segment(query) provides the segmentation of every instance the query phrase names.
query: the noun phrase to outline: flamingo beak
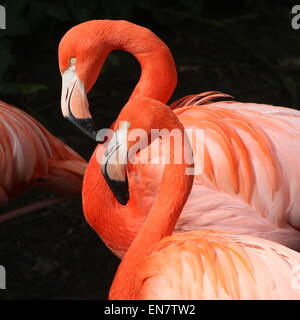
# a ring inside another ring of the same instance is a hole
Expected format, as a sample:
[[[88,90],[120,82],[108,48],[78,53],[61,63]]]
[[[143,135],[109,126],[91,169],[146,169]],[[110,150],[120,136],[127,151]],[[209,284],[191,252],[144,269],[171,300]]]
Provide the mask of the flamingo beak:
[[[96,127],[94,123],[91,115],[89,111],[89,105],[84,88],[84,84],[78,77],[75,70],[75,66],[71,65],[62,75],[62,84],[61,107],[63,116],[69,120],[77,127],[95,141],[96,137]]]
[[[127,143],[127,130],[130,124],[124,121],[120,129],[115,131],[108,144],[103,157],[101,161],[101,170],[104,177],[114,195],[120,204],[126,205],[129,199],[129,193],[127,173],[128,150]]]

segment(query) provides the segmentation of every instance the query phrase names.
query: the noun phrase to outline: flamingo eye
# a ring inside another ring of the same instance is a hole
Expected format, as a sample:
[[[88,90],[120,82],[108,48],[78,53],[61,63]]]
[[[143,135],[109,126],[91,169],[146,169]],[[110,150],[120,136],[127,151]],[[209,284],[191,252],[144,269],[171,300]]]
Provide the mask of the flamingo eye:
[[[73,56],[70,60],[70,65],[74,65],[76,62],[76,58],[74,57]]]

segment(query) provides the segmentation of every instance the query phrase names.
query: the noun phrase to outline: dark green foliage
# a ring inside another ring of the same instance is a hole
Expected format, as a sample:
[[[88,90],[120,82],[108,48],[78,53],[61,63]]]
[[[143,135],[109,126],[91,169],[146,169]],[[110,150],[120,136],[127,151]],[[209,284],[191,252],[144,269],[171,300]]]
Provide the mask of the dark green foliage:
[[[293,1],[285,1],[281,3],[268,0],[264,1],[256,0],[235,1],[175,0],[81,0],[69,0],[65,1],[55,0],[7,0],[1,3],[6,9],[7,30],[0,30],[0,99],[9,100],[18,105],[24,104],[27,110],[34,102],[34,95],[47,95],[53,105],[53,99],[59,99],[59,87],[57,57],[57,47],[60,39],[69,28],[81,22],[93,19],[126,19],[149,27],[166,41],[170,34],[178,34],[175,41],[179,42],[183,29],[189,29],[190,39],[185,41],[193,41],[199,46],[204,42],[200,30],[204,28],[215,30],[226,39],[225,47],[229,39],[235,46],[240,46],[246,54],[262,62],[266,68],[272,70],[277,79],[291,96],[293,95],[290,88],[294,86],[293,80],[285,78],[277,70],[280,63],[272,61],[248,47],[244,42],[244,36],[235,38],[235,29],[231,26],[242,25],[245,21],[250,24],[273,18],[272,23],[276,20],[275,15],[284,17],[287,28],[290,28],[290,11],[293,5]],[[104,74],[109,66],[119,66],[120,62],[118,56],[112,54],[103,69]],[[39,98],[35,100],[45,105],[50,102]],[[292,96],[292,102],[295,106],[296,101]],[[168,34],[165,39],[163,34]]]
[[[157,28],[166,28],[176,31],[180,23],[197,20],[209,22],[213,25],[218,23],[217,18],[221,12],[244,8],[247,10],[256,7],[263,11],[270,9],[272,2],[266,1],[262,5],[262,1],[255,0],[237,1],[226,1],[226,5],[219,1],[185,0],[170,1],[156,0],[85,0],[70,0],[64,1],[54,0],[50,1],[40,0],[7,0],[2,2],[6,9],[7,15],[7,30],[0,30],[0,94],[16,94],[34,92],[45,89],[46,85],[28,77],[22,77],[24,62],[29,69],[30,65],[42,63],[39,59],[52,45],[56,46],[60,36],[72,25],[91,19],[126,19],[137,20],[140,24],[144,21]],[[216,13],[216,20],[202,19],[206,11],[215,9]],[[110,59],[109,63],[117,63],[116,59]],[[29,85],[22,82],[30,81]],[[30,61],[26,55],[31,56]]]

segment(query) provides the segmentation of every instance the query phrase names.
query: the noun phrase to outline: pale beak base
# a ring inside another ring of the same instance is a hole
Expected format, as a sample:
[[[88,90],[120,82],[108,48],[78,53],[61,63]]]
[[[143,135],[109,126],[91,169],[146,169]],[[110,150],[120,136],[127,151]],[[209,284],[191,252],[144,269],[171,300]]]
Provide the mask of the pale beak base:
[[[95,141],[96,139],[96,134],[97,130],[91,115],[89,111],[89,105],[84,88],[82,81],[78,77],[74,65],[72,65],[63,73],[62,78],[62,85],[61,106],[62,112],[64,117],[69,120],[77,127],[83,132]]]

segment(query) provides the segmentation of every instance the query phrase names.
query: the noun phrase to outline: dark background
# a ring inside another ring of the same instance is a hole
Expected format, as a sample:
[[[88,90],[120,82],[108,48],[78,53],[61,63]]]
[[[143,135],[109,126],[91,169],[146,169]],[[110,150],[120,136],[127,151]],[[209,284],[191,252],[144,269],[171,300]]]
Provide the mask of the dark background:
[[[231,94],[239,101],[264,103],[298,108],[300,100],[300,32],[291,28],[293,1],[268,1],[254,0],[238,1],[192,0],[162,1],[158,0],[130,1],[103,0],[61,1],[13,0],[0,3],[6,7],[7,17],[7,30],[0,30],[0,99],[21,108],[38,119],[54,134],[70,145],[88,160],[95,145],[69,123],[62,118],[60,110],[61,77],[58,70],[57,49],[60,39],[69,28],[83,21],[94,19],[126,19],[151,29],[168,44],[174,56],[179,74],[178,86],[172,100],[188,94],[211,90],[217,90]],[[80,199],[59,204],[0,225],[0,263],[7,269],[7,290],[0,291],[0,299],[75,299],[106,298],[111,282],[119,261],[114,257],[84,220]],[[127,53],[115,52],[110,56],[96,85],[88,97],[99,128],[106,127],[113,121],[128,98],[139,77],[139,64]],[[31,191],[5,208],[1,208],[2,212],[35,201],[48,195]]]

